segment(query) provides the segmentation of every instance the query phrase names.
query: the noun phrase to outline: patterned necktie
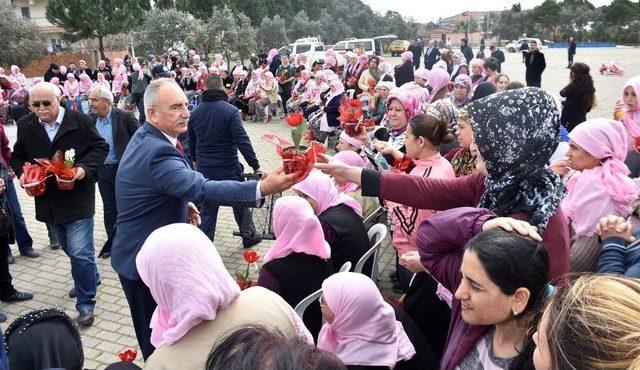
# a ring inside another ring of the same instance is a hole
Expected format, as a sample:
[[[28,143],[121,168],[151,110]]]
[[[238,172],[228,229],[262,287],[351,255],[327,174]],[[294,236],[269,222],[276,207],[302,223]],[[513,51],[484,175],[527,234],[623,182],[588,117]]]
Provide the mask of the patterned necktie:
[[[182,145],[180,141],[178,139],[176,146],[179,151],[183,154],[184,154],[183,146]]]

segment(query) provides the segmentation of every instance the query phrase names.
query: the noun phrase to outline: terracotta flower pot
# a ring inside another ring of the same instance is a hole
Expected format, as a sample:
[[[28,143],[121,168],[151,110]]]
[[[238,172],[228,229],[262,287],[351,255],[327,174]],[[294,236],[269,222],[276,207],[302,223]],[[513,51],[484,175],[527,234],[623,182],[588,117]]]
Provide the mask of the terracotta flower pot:
[[[45,193],[46,187],[46,180],[43,180],[43,181],[31,183],[29,184],[21,185],[25,190],[27,194],[33,197],[36,197],[41,195]]]

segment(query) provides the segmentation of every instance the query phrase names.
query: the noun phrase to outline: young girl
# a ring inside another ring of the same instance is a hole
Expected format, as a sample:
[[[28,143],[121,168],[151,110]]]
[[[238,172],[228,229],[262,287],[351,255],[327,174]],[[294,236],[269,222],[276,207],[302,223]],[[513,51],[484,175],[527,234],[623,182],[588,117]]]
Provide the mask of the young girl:
[[[621,100],[615,105],[614,118],[621,121],[624,125],[628,133],[629,151],[627,158],[625,162],[629,168],[633,178],[637,177],[640,173],[640,156],[636,142],[640,135],[640,102],[638,97],[640,96],[640,76],[636,76],[628,81],[623,88]]]
[[[446,179],[454,179],[455,175],[450,163],[440,155],[438,148],[440,144],[453,142],[453,135],[448,132],[448,122],[445,118],[429,114],[424,115],[418,115],[412,118],[407,128],[405,141],[406,155],[389,145],[380,146],[380,151],[384,154],[391,154],[396,159],[396,163],[411,163],[405,172],[412,176]],[[387,201],[387,205],[394,227],[392,243],[397,252],[397,256],[401,256],[405,253],[417,250],[415,238],[418,226],[435,211],[409,207],[398,203]],[[412,273],[398,263],[396,258],[396,265],[398,282],[394,286],[394,291],[403,292],[408,288]]]

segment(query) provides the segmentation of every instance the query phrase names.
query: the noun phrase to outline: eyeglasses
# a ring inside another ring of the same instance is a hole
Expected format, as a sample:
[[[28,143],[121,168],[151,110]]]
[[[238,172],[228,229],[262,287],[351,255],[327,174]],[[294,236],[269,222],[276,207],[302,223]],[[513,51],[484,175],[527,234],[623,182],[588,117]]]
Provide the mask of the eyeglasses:
[[[39,108],[42,104],[44,107],[48,107],[51,106],[52,102],[50,101],[32,101],[31,104],[31,106],[35,108]]]

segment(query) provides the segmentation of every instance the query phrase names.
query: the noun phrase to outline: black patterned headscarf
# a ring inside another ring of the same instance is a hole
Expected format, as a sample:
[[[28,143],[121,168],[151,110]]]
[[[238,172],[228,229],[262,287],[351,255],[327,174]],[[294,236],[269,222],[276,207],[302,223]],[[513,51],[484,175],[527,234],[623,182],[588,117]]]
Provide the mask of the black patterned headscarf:
[[[486,189],[478,206],[491,209],[499,216],[520,211],[524,211],[530,214],[530,223],[544,231],[550,218],[555,214],[560,202],[566,194],[566,190],[559,177],[545,166],[559,143],[560,119],[556,103],[552,96],[543,90],[535,87],[528,87],[494,94],[469,104],[467,107],[474,133],[474,140],[485,163],[488,175],[485,181]]]

